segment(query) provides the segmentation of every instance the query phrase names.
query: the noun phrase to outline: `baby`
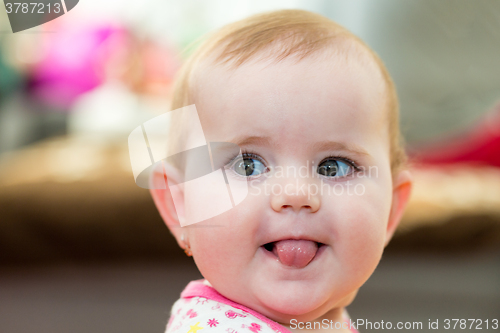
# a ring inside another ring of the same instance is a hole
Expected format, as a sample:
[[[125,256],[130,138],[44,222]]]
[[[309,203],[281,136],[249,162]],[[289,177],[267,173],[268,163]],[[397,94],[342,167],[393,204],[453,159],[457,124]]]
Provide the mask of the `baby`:
[[[400,138],[397,96],[391,78],[379,58],[361,40],[339,25],[320,15],[300,10],[283,10],[253,16],[222,28],[210,36],[187,60],[176,81],[172,110],[195,104],[207,142],[232,142],[241,148],[242,156],[234,159],[225,167],[227,177],[248,182],[250,190],[245,199],[228,211],[193,225],[180,226],[185,210],[176,210],[169,190],[152,188],[151,193],[162,217],[182,248],[193,258],[204,279],[190,282],[173,307],[167,329],[167,333],[252,332],[329,331],[356,332],[344,308],[353,301],[358,290],[374,271],[401,218],[411,190],[411,177],[405,166],[405,155]],[[312,170],[306,177],[298,171],[302,166]],[[176,176],[166,169],[166,178]]]

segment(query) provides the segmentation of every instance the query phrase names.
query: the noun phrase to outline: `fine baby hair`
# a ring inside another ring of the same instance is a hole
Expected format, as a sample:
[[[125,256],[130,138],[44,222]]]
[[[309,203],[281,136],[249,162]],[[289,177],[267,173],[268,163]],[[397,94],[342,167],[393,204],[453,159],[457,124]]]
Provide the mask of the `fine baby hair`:
[[[167,146],[168,156],[183,151],[193,135],[185,126],[195,112],[201,125],[212,163],[218,153],[214,147],[231,147],[231,155],[223,164],[221,178],[230,193],[236,188],[249,189],[232,208],[208,219],[189,225],[184,224],[187,212],[210,208],[195,199],[197,191],[210,193],[210,187],[187,192],[177,191],[175,205],[173,195],[167,187],[151,187],[151,193],[159,212],[180,246],[194,260],[204,279],[190,282],[172,307],[166,332],[201,333],[216,332],[289,332],[301,326],[293,324],[309,322],[312,328],[327,331],[357,332],[344,308],[354,300],[358,290],[375,270],[387,245],[399,223],[411,191],[411,177],[406,168],[406,159],[399,127],[399,112],[395,87],[382,61],[363,41],[338,24],[320,15],[302,10],[281,10],[257,15],[227,25],[205,37],[197,49],[188,57],[175,82]],[[180,177],[186,166],[196,171],[198,159],[185,159],[172,159],[151,176],[153,184]],[[289,172],[307,165],[314,173],[314,177]],[[367,175],[364,171],[375,168],[377,173]]]
[[[295,57],[299,59],[314,55],[329,47],[334,47],[338,57],[350,55],[355,56],[368,54],[376,63],[386,84],[385,93],[391,156],[391,170],[395,174],[406,166],[407,159],[399,126],[399,105],[394,84],[385,66],[376,53],[372,50],[359,38],[337,23],[318,14],[302,10],[282,10],[254,15],[245,19],[229,24],[203,38],[202,44],[187,59],[177,75],[173,90],[172,111],[194,103],[196,92],[196,73],[203,63],[215,66],[224,64],[231,68],[236,68],[247,62],[258,59],[272,59],[277,62],[288,57]],[[171,139],[168,144],[169,150],[179,151],[175,147],[183,142],[185,133],[180,133],[175,130],[182,129],[182,115],[177,118],[173,117],[171,128]]]

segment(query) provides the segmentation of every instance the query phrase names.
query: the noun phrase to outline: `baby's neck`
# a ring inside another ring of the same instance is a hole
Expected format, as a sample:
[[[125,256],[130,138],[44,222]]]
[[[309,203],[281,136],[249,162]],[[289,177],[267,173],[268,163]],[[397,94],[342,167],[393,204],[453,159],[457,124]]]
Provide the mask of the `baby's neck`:
[[[291,331],[295,333],[321,333],[334,332],[338,333],[343,332],[348,333],[352,331],[347,328],[349,324],[348,322],[342,325],[348,317],[347,313],[344,308],[337,308],[331,310],[321,317],[309,322],[305,322],[291,321],[290,324],[281,324],[286,327]]]

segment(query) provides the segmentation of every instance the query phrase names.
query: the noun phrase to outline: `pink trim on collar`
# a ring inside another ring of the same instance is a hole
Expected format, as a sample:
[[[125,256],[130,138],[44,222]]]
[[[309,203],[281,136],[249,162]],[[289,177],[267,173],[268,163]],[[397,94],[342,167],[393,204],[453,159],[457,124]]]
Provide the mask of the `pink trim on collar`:
[[[232,301],[228,299],[216,291],[214,288],[203,283],[203,279],[199,280],[191,281],[181,293],[181,298],[187,298],[199,296],[214,300],[231,306],[249,313],[267,324],[274,330],[278,332],[285,333],[293,333],[283,326],[272,320],[253,310],[242,305]]]

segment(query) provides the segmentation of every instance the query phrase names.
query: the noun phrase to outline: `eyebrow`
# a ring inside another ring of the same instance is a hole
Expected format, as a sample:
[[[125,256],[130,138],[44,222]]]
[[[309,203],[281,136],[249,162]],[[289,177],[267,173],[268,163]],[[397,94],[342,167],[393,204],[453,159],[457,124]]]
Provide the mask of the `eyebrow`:
[[[322,150],[320,151],[329,150],[338,150],[347,151],[359,155],[369,155],[369,153],[363,148],[357,144],[351,143],[332,141],[326,140],[328,141],[316,142],[310,147],[314,150]],[[271,146],[271,141],[270,137],[264,136],[251,136],[231,141],[239,146],[252,145]]]

